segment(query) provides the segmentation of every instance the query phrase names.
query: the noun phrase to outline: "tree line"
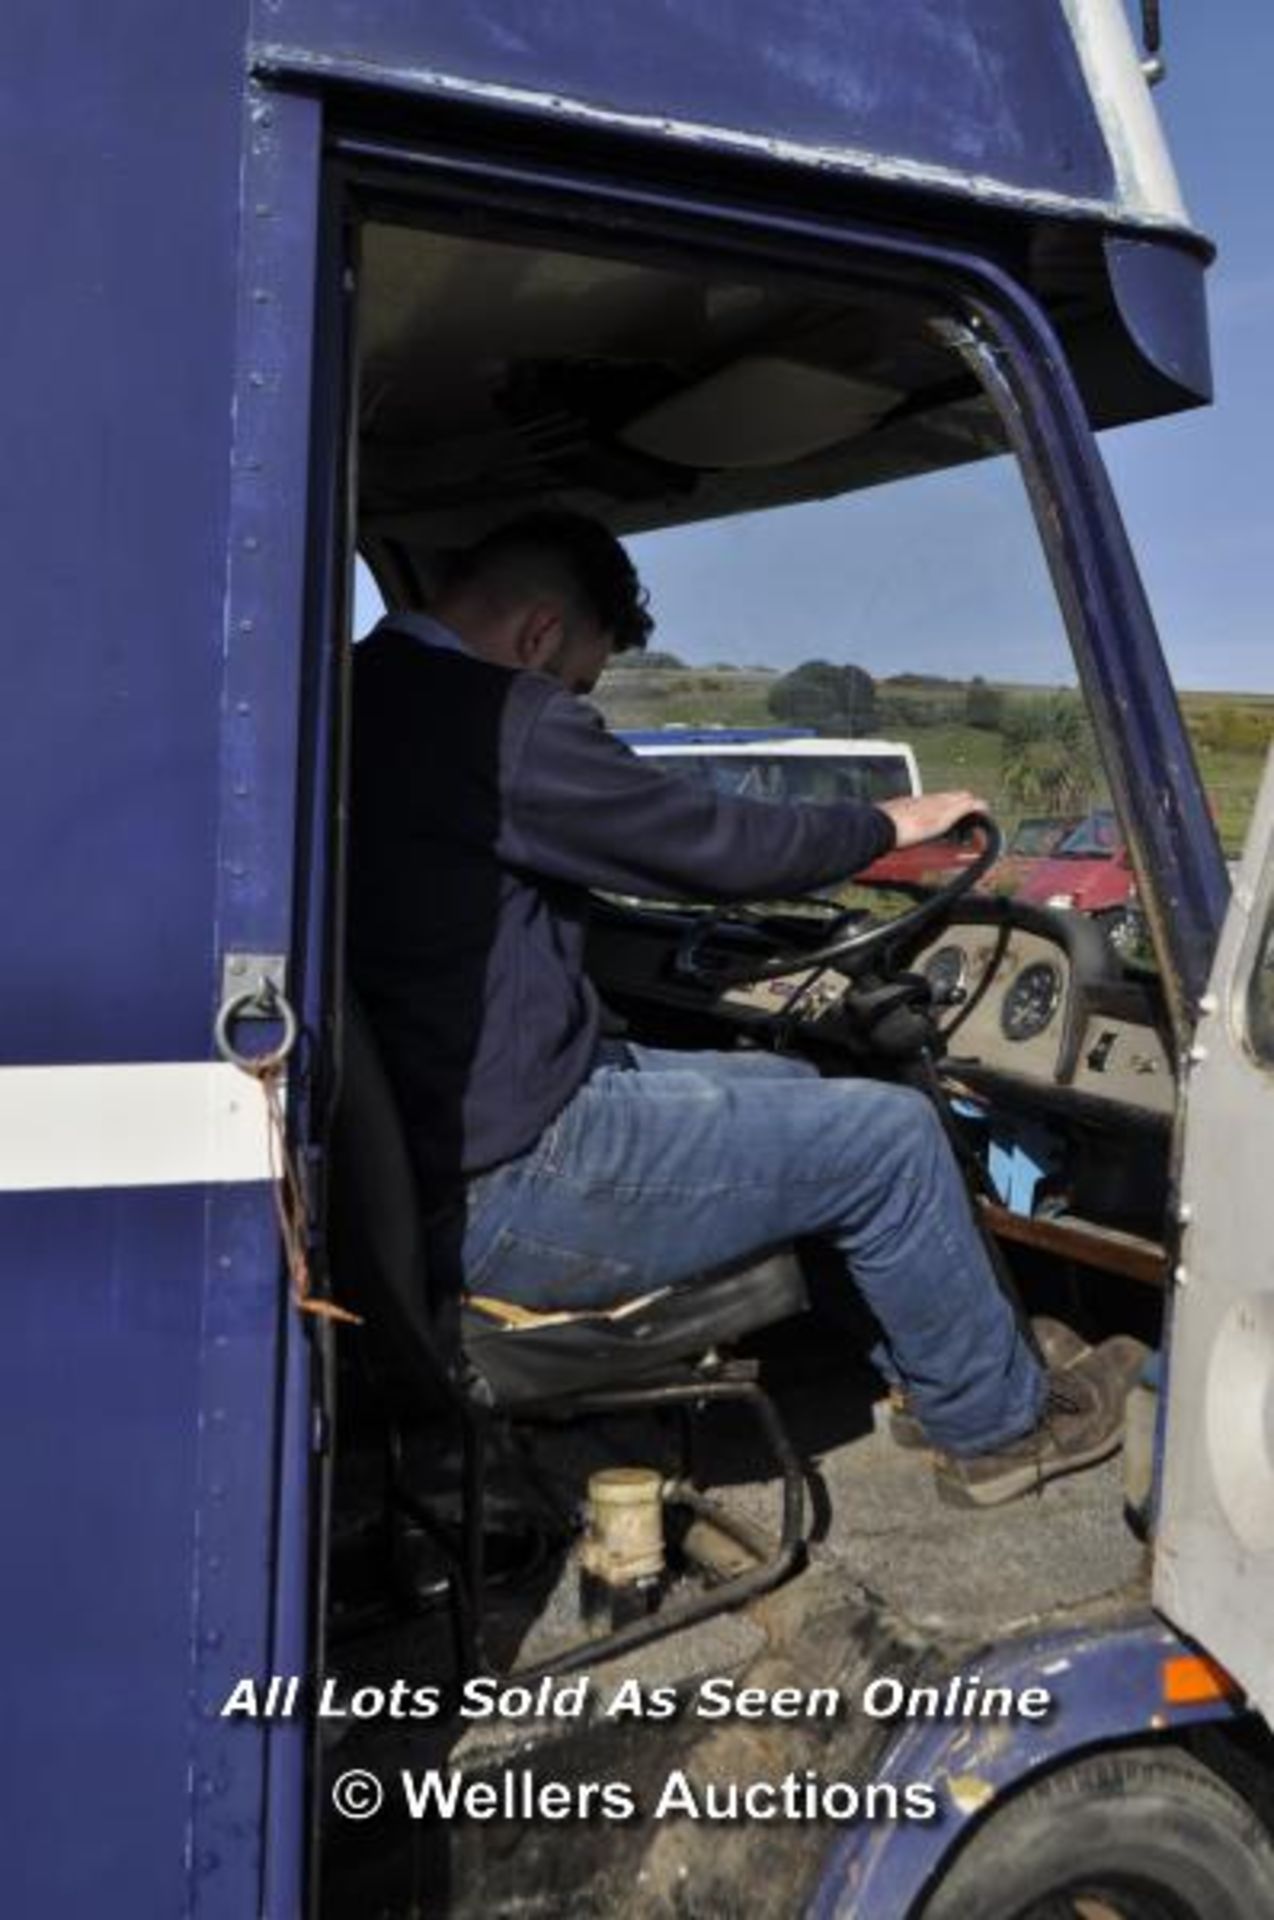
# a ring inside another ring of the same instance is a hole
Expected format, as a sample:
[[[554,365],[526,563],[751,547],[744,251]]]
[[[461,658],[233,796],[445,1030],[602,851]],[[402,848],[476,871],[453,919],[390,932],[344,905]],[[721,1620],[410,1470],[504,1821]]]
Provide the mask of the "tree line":
[[[1085,809],[1100,778],[1096,741],[1079,697],[1062,693],[1014,700],[976,675],[969,683],[943,682],[922,696],[891,690],[897,683],[878,684],[862,667],[811,660],[780,677],[767,695],[769,712],[785,725],[811,727],[824,734],[863,737],[887,731],[958,724],[999,734],[1001,743],[1001,781],[1005,797],[1018,807],[1061,813]],[[909,687],[919,684],[913,676],[906,677]]]

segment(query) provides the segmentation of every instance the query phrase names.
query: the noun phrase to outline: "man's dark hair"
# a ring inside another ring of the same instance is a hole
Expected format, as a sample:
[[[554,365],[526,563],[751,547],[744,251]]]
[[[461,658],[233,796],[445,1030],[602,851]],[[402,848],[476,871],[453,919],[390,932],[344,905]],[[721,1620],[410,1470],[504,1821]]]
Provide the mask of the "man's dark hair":
[[[570,588],[581,609],[611,636],[615,652],[644,648],[655,623],[647,607],[648,596],[624,547],[602,523],[585,515],[565,510],[552,509],[526,513],[496,528],[454,559],[444,581],[448,590],[503,582],[507,591],[530,587],[545,589]]]

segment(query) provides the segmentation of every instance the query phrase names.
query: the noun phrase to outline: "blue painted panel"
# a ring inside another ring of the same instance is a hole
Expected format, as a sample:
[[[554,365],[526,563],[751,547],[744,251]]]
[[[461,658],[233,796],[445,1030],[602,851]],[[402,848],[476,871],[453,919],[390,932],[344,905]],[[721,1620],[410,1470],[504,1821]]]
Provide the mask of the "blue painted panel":
[[[1113,293],[1127,330],[1145,359],[1165,376],[1204,402],[1211,402],[1213,391],[1203,273],[1198,259],[1174,247],[1121,237],[1110,237],[1105,243]]]
[[[7,1248],[5,1336],[0,1345],[0,1528],[6,1546],[0,1617],[5,1674],[5,1911],[57,1919],[89,1913],[178,1913],[186,1910],[184,1863],[196,1428],[194,1392],[206,1197],[196,1189],[149,1192],[6,1196],[0,1199],[0,1239]]]
[[[278,1781],[293,1804],[301,1760],[300,1729],[283,1722],[277,1730],[220,1718],[219,1709],[238,1680],[272,1671],[300,1671],[304,1661],[276,1667],[272,1638],[273,1593],[278,1553],[295,1527],[304,1539],[305,1488],[294,1489],[296,1503],[287,1514],[277,1511],[278,1430],[281,1425],[279,1335],[286,1312],[279,1242],[269,1195],[263,1188],[225,1186],[205,1195],[205,1260],[207,1270],[196,1403],[200,1443],[190,1498],[198,1535],[190,1542],[192,1661],[187,1677],[188,1753],[193,1792],[188,1817],[197,1913],[232,1920],[261,1909],[267,1737],[278,1753]],[[303,1856],[304,1837],[299,1822],[290,1836],[294,1863]],[[294,1638],[290,1652],[304,1656]]]
[[[0,893],[8,933],[0,954],[0,1057],[21,1062],[194,1057],[206,1052],[211,998],[210,926],[213,879],[243,53],[246,1],[186,10],[176,31],[171,9],[152,0],[8,1],[0,81],[0,204],[10,291],[0,306],[0,363],[5,367],[5,447],[0,469],[0,563],[5,583],[6,694],[0,705]]]
[[[1064,18],[1052,0],[890,0],[785,0],[657,0],[606,9],[604,32],[590,0],[506,0],[480,5],[454,0],[256,0],[255,40],[262,47],[434,73],[568,97],[604,108],[770,135],[804,143],[903,156],[914,162],[991,175],[1007,184],[1102,198],[1113,192],[1113,175]]]
[[[0,194],[15,295],[0,304],[8,425],[0,498],[9,655],[0,721],[0,904],[0,1061],[49,1063],[206,1057],[209,1052],[217,937],[288,946],[317,159],[313,106],[287,102],[288,158],[267,104],[257,101],[249,157],[280,197],[243,245],[246,0],[174,17],[164,0],[70,1],[60,9],[18,0],[8,8],[0,96]],[[287,1913],[298,1910],[300,1733],[221,1724],[223,1682],[270,1666],[276,1555],[293,1565],[285,1657],[304,1657],[297,1602],[307,1497],[303,1426],[290,1445],[287,1511],[278,1510],[282,1306],[277,1231],[265,1185],[236,1188],[6,1195],[0,1198],[6,1325],[0,1365],[0,1483],[7,1570],[0,1588],[6,1722],[5,1912],[50,1916],[260,1912],[267,1791],[282,1809],[270,1877]],[[249,562],[239,582],[228,579],[234,420],[246,471],[238,527]],[[294,1430],[305,1401],[305,1353],[294,1341],[288,1355]],[[225,691],[252,710],[224,727]]]
[[[225,534],[223,727],[220,771],[222,803],[216,922],[222,948],[279,952],[290,946],[298,769],[311,387],[311,339],[315,299],[320,127],[319,109],[310,99],[275,95],[254,85],[249,100],[243,232],[240,244],[237,353],[234,384],[226,389],[235,409],[230,508]]]
[[[0,1521],[7,1562],[0,1592],[0,1645],[4,1650],[6,1849],[1,1881],[5,1911],[50,1919],[197,1912],[234,1919],[258,1910],[266,1737],[292,1754],[282,1772],[299,1777],[299,1728],[220,1722],[215,1711],[237,1678],[270,1670],[271,1575],[274,1558],[273,1464],[276,1454],[276,1338],[282,1311],[274,1219],[265,1190],[248,1186],[0,1196],[0,1239],[8,1247],[5,1334],[0,1350]],[[211,1207],[220,1225],[212,1285],[203,1295]],[[298,1812],[291,1840],[294,1861],[304,1845]],[[294,1495],[303,1520],[304,1487]]]

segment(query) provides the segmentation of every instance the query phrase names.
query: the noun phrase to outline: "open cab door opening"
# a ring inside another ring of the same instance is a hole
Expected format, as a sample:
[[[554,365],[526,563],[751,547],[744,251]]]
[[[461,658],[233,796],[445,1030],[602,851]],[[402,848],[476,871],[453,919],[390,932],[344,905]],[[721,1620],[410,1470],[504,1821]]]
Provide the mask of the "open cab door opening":
[[[1154,1594],[1162,1611],[1228,1669],[1267,1719],[1274,1716],[1274,1244],[1274,1193],[1270,1178],[1271,1125],[1274,1120],[1274,764],[1270,758],[1190,1057],[1180,1180],[1182,1238],[1176,1278]]]
[[[3,550],[14,658],[0,724],[12,937],[1,944],[6,1461],[6,1909],[22,1916],[553,1914],[794,1913],[822,1876],[824,1913],[901,1920],[992,1790],[1022,1804],[1023,1745],[992,1724],[970,1796],[967,1728],[955,1724],[944,1820],[838,1799],[846,1846],[879,1844],[874,1907],[862,1858],[836,1852],[811,1774],[865,1795],[899,1730],[854,1709],[826,1726],[726,1715],[456,1718],[458,1594],[485,1598],[498,1662],[556,1660],[577,1629],[578,1491],[594,1465],[682,1463],[677,1426],[548,1423],[538,1485],[506,1424],[490,1451],[484,1565],[456,1561],[474,1478],[414,1379],[397,1452],[365,1362],[374,1332],[293,1305],[275,1198],[303,1290],[357,1306],[359,1267],[339,1250],[334,1116],[355,1058],[344,990],[345,902],[372,869],[347,846],[351,555],[363,554],[393,610],[422,610],[446,556],[527,506],[575,506],[634,542],[731,536],[731,583],[777,522],[853,510],[857,544],[809,654],[864,645],[895,713],[854,739],[925,743],[924,787],[974,790],[1029,620],[950,591],[965,554],[982,553],[992,585],[1029,553],[1071,646],[1027,678],[1081,686],[1160,969],[1140,977],[1058,902],[967,900],[913,952],[903,1001],[940,1007],[942,1087],[1000,1186],[996,1231],[1036,1310],[1157,1333],[1179,1056],[1207,983],[1227,883],[1197,771],[1093,433],[1206,403],[1211,393],[1202,281],[1212,251],[1183,208],[1120,0],[842,0],[839,5],[683,0],[597,13],[575,0],[282,0],[189,9],[179,36],[159,0],[112,9],[17,0],[4,39],[22,110],[0,117],[13,299]],[[962,1671],[1033,1684],[1065,1635],[1077,1686],[1040,1738],[1089,1748],[1180,1725],[1149,1686],[1169,1642],[1113,1462],[976,1521],[939,1503],[925,1450],[900,1444],[850,1331],[768,1312],[748,1354],[822,1496],[807,1567],[778,1590],[636,1649],[620,1677],[694,1696],[701,1679],[844,1696]],[[849,1033],[844,975],[777,989],[778,952],[803,968],[849,902],[815,900],[728,918],[618,898],[597,911],[596,979],[642,1041],[888,1079],[891,1065]],[[1268,1259],[1207,1315],[1184,1308],[1162,1597],[1263,1698],[1260,1598],[1269,1581]],[[570,1797],[584,1817],[449,1817],[463,1792],[520,1774],[587,1787],[627,1780],[644,1811],[681,1766],[733,1784],[794,1778],[797,1804],[661,1822]],[[704,1593],[797,1505],[717,1400],[692,1477],[745,1522],[724,1540],[683,1500],[676,1578]],[[769,569],[788,589],[750,656],[754,604],[713,594],[736,725],[767,725],[773,669],[799,663],[791,626],[821,574],[789,546]],[[1207,1115],[1226,1113],[1226,1030],[1199,1076],[1198,1170],[1255,1191],[1265,1067],[1233,1053],[1243,1149],[1214,1173]],[[297,1021],[282,1107],[216,1048],[267,1044],[284,996]],[[969,514],[886,540],[889,512],[951,483]],[[418,898],[450,955],[459,951],[456,891],[431,870]],[[1196,1194],[1200,1285],[1228,1223]],[[418,1820],[403,1770],[438,1773],[443,1815]],[[1189,1920],[1253,1920],[1267,1908],[1208,1894]],[[959,678],[915,674],[914,635],[940,641]],[[991,530],[984,509],[1003,480],[1017,486],[1019,526]],[[405,1213],[376,1215],[421,1295]],[[1069,796],[1039,788],[1018,820],[1068,816]],[[1051,724],[1022,745],[1079,765]],[[672,685],[654,723],[691,720]],[[1268,876],[1250,925],[1269,929]],[[390,1803],[373,1814],[368,1762]]]
[[[426,608],[440,562],[499,520],[547,501],[592,512],[651,552],[694,524],[736,522],[734,555],[834,508],[879,569],[879,520],[899,479],[929,493],[923,538],[895,542],[900,564],[875,601],[959,653],[950,609],[914,610],[901,585],[954,578],[964,510],[993,557],[1033,555],[1040,616],[1068,673],[1067,629],[1110,768],[1118,752],[1109,682],[1143,648],[1169,737],[1177,723],[1147,617],[1127,577],[1110,580],[1123,538],[1078,402],[1055,369],[1032,391],[1029,353],[967,310],[962,282],[942,259],[909,278],[859,234],[819,238],[795,265],[759,221],[746,250],[669,237],[520,224],[515,196],[468,208],[464,226],[422,202],[408,209],[373,179],[360,232],[358,538],[399,612]],[[820,1502],[807,1567],[780,1591],[641,1646],[608,1664],[584,1644],[575,1553],[589,1474],[620,1461],[683,1477],[677,1434],[655,1408],[607,1424],[557,1415],[533,1435],[535,1473],[508,1419],[492,1465],[482,1628],[498,1668],[554,1677],[593,1659],[586,1713],[454,1713],[467,1650],[447,1602],[463,1589],[446,1562],[468,1509],[460,1451],[419,1390],[397,1441],[384,1448],[384,1413],[349,1369],[338,1426],[329,1625],[337,1719],[350,1688],[422,1676],[437,1708],[420,1727],[347,1723],[323,1728],[322,1802],[351,1767],[392,1779],[403,1756],[453,1797],[535,1773],[573,1788],[607,1777],[628,1782],[639,1814],[555,1828],[517,1806],[525,1842],[504,1853],[473,1822],[390,1811],[368,1827],[328,1818],[323,1913],[336,1920],[406,1896],[455,1915],[515,1911],[529,1873],[579,1889],[577,1911],[654,1912],[687,1885],[704,1911],[767,1879],[787,1910],[814,1881],[825,1846],[798,1818],[732,1820],[728,1847],[710,1820],[661,1823],[656,1810],[675,1758],[745,1782],[753,1765],[747,1716],[696,1712],[700,1681],[750,1687],[768,1670],[805,1695],[822,1687],[852,1706],[879,1676],[902,1687],[928,1662],[953,1672],[1033,1625],[1072,1621],[1080,1608],[1150,1621],[1142,1548],[1125,1527],[1115,1462],[976,1521],[938,1501],[927,1451],[897,1444],[843,1286],[821,1322],[809,1314],[752,1330],[747,1355],[791,1430]],[[986,1215],[1038,1311],[1084,1318],[1090,1339],[1118,1330],[1157,1337],[1174,1075],[1170,997],[1186,967],[1129,982],[1099,933],[1079,917],[1006,899],[954,900],[902,957],[936,1007],[940,1085],[1000,1195]],[[808,955],[839,906],[760,902],[752,913],[706,911],[701,901],[597,901],[589,970],[637,1046],[801,1055],[828,1076],[895,1077],[899,1064],[857,1030],[846,976],[729,985],[741,961]],[[780,1481],[724,1413],[699,1438],[700,1488],[724,1491],[759,1540],[778,1531]],[[803,450],[793,447],[785,405],[795,365],[873,400],[867,416],[815,421]],[[887,1737],[881,1724],[846,1712],[829,1733],[821,1771],[843,1781],[870,1781]],[[706,1529],[676,1522],[671,1605],[721,1579],[724,1564],[698,1564]],[[748,609],[756,631],[782,643],[801,580],[797,542],[776,555],[777,599]],[[609,1710],[622,1683],[672,1689],[685,1710],[667,1730]],[[943,684],[890,690],[934,754],[953,728],[925,705]],[[809,1729],[770,1729],[774,1774],[808,1783]],[[334,1265],[337,1296],[376,1314],[359,1289],[375,1259],[366,1242]],[[507,1326],[485,1334],[486,1362],[522,1337]],[[1072,439],[1044,432],[1065,388]],[[1017,519],[988,536],[989,513],[1005,494]],[[718,375],[746,362],[749,406]],[[966,784],[955,757],[928,786]],[[351,897],[361,881],[357,832],[349,856]]]

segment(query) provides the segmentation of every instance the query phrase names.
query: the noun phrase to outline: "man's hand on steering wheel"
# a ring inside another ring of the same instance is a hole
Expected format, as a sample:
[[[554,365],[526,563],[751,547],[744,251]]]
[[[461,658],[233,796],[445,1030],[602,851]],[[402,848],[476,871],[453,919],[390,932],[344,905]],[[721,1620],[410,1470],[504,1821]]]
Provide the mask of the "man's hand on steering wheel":
[[[878,803],[878,810],[888,815],[895,827],[896,847],[900,849],[940,837],[968,815],[989,815],[990,808],[984,799],[968,791],[948,791],[928,795],[900,798]]]
[[[761,962],[747,962],[722,972],[717,985],[741,984],[831,965],[852,978],[878,963],[891,949],[906,947],[930,926],[945,918],[956,900],[970,890],[999,857],[1003,844],[1001,833],[982,802],[970,793],[956,792],[886,802],[882,807],[898,825],[898,846],[912,845],[939,835],[962,821],[982,831],[984,847],[972,861],[917,903],[892,919],[862,926],[855,911],[838,917],[814,948],[785,949]]]

